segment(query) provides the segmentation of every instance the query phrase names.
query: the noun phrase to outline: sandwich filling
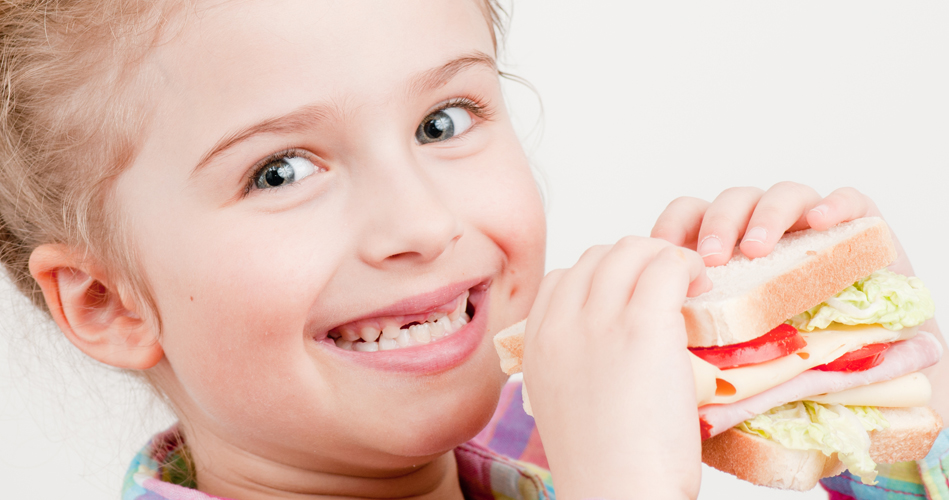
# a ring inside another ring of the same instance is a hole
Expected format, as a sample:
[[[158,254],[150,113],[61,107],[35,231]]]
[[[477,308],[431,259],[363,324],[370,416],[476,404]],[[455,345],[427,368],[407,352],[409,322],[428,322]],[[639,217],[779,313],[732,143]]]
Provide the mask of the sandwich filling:
[[[831,324],[858,325],[877,324],[894,331],[916,326],[933,317],[935,310],[931,294],[919,278],[903,276],[883,268],[848,287],[835,296],[791,318],[787,323],[803,331],[828,328]]]
[[[888,428],[889,424],[880,411],[873,407],[832,404],[825,405],[809,401],[799,401],[776,407],[736,426],[739,430],[773,440],[790,449],[803,450],[818,450],[828,456],[837,453],[838,458],[851,472],[860,477],[864,483],[874,481],[877,474],[875,469],[876,465],[869,453],[871,442],[868,432]]]
[[[731,379],[729,372],[737,372],[742,369],[722,370],[716,380],[716,403],[700,409],[704,434],[710,436],[723,431],[722,426],[709,423],[705,418],[728,414],[728,407],[734,406],[733,417],[742,415],[741,406],[752,407],[766,402],[778,406],[740,421],[735,429],[773,440],[790,449],[819,451],[828,456],[835,453],[848,469],[865,483],[873,484],[876,476],[875,463],[870,457],[870,432],[888,427],[886,420],[874,406],[926,406],[930,393],[929,381],[916,371],[939,360],[942,349],[932,335],[924,333],[917,337],[918,326],[934,315],[934,305],[929,292],[918,278],[902,276],[882,269],[858,281],[830,299],[791,318],[787,323],[802,331],[809,346],[787,356],[790,360],[782,363],[804,366],[794,357],[810,356],[824,350],[819,346],[835,336],[841,341],[849,340],[841,332],[853,332],[846,348],[820,354],[822,365],[813,366],[761,393],[730,400],[722,399],[722,382]],[[782,358],[764,364],[778,365]],[[877,335],[862,333],[877,330]],[[893,332],[887,340],[885,331]]]

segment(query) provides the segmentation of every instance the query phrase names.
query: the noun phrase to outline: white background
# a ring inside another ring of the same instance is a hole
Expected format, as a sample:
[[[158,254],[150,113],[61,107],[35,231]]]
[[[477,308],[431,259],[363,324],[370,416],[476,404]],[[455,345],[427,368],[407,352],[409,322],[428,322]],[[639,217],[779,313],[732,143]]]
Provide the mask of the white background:
[[[742,185],[766,187],[785,179],[811,184],[824,194],[849,184],[873,196],[910,255],[918,275],[931,284],[939,312],[948,301],[949,264],[944,262],[949,154],[949,6],[942,2],[803,1],[789,2],[734,2],[514,0],[513,18],[502,58],[503,68],[533,83],[543,102],[545,117],[538,118],[537,96],[517,85],[510,85],[508,95],[527,148],[545,183],[549,218],[548,268],[570,266],[589,245],[613,241],[626,234],[647,235],[655,218],[669,201],[682,194],[710,199],[728,186]],[[122,471],[134,450],[172,419],[142,389],[107,371],[84,362],[4,287],[0,294],[0,481],[6,498],[116,498]],[[705,468],[701,499],[826,498],[818,489],[805,494],[779,492],[751,486]]]

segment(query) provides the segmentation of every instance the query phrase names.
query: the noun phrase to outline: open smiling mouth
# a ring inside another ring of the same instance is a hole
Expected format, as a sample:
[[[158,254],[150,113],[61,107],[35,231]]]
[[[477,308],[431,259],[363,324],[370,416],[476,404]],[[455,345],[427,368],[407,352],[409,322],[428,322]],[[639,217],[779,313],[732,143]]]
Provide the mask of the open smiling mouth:
[[[352,351],[367,352],[386,351],[428,344],[449,336],[461,330],[475,314],[475,305],[484,293],[483,287],[476,287],[466,291],[451,301],[426,312],[406,315],[373,318],[355,321],[332,329],[328,334],[338,348]]]

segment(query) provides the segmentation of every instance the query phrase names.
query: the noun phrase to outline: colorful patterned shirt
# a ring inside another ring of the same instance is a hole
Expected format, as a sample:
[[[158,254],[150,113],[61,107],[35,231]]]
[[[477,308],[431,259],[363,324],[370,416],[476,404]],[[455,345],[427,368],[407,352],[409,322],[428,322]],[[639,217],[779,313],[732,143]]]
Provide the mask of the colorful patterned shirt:
[[[523,413],[520,383],[509,383],[503,388],[499,408],[488,425],[475,439],[454,449],[462,492],[468,500],[554,500],[553,485],[544,454],[531,417]],[[134,459],[125,475],[121,500],[205,500],[220,499],[197,490],[183,437],[176,426],[153,437]]]
[[[821,480],[821,485],[830,493],[830,500],[915,500],[923,499],[949,500],[949,429],[945,429],[938,437],[930,451],[924,459],[913,462],[904,462],[890,465],[878,464],[877,484],[873,486],[862,484],[860,480],[847,472],[837,476]]]
[[[498,408],[489,424],[471,441],[454,449],[461,487],[468,500],[554,500],[554,494],[545,454],[532,418],[523,412],[520,383],[509,383],[503,388]],[[928,455],[922,460],[889,465],[878,464],[878,484],[873,486],[862,484],[859,479],[846,472],[838,476],[822,480],[821,484],[830,494],[830,500],[917,500],[922,499],[949,500],[949,428],[940,434]],[[126,473],[121,500],[209,500],[217,498],[198,492],[188,462],[186,448],[179,432],[175,427],[155,436],[134,459]]]

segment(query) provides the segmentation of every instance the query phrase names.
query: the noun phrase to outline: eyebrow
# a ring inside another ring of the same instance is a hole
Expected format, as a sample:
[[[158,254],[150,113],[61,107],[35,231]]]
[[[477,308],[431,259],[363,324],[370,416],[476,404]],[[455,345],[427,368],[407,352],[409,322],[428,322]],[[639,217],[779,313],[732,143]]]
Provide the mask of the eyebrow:
[[[226,135],[203,155],[192,171],[193,176],[229,149],[250,138],[262,134],[278,134],[296,131],[314,126],[331,114],[330,108],[320,105],[307,105],[281,116],[269,118]],[[475,51],[452,60],[438,67],[420,72],[411,78],[407,87],[411,94],[418,95],[442,87],[460,72],[472,67],[482,66],[497,72],[497,66],[494,58],[480,51]]]
[[[439,67],[424,71],[418,74],[410,80],[410,88],[413,94],[420,94],[426,91],[436,89],[446,84],[455,76],[460,72],[471,67],[478,66],[482,66],[496,72],[497,70],[495,59],[487,54],[479,51],[474,52],[461,56],[446,63]]]

